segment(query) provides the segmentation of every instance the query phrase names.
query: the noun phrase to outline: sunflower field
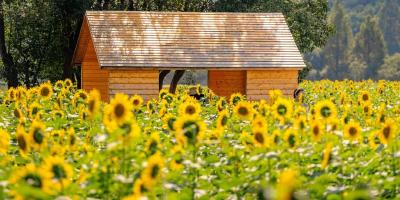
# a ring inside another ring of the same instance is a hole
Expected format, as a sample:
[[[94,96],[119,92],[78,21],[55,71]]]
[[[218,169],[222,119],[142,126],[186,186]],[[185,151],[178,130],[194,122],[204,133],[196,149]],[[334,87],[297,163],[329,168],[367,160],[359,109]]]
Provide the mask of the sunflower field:
[[[228,99],[216,96],[208,88],[196,86],[196,98],[189,95],[190,86],[180,86],[176,95],[161,89],[159,99],[146,102],[140,97],[117,94],[107,103],[101,101],[99,92],[95,90],[88,92],[77,89],[70,80],[46,83],[30,89],[19,87],[0,92],[0,199],[280,199],[400,199],[400,157],[398,125],[400,121],[400,82],[378,81],[304,82],[300,85],[306,91],[297,99],[284,97],[279,90],[269,92],[269,99],[255,102],[246,100],[245,96],[235,93]]]

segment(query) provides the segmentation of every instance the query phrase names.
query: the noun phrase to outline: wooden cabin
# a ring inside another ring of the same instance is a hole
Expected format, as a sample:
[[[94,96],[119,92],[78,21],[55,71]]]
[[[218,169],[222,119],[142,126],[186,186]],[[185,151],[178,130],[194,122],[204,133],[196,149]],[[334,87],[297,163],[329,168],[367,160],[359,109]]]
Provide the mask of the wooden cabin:
[[[269,90],[276,89],[282,90],[285,95],[292,95],[294,90],[298,87],[298,73],[305,65],[302,57],[295,43],[284,17],[281,13],[206,13],[184,12],[141,12],[119,11],[88,11],[85,15],[77,45],[73,56],[72,65],[81,65],[81,87],[86,90],[97,89],[101,92],[102,99],[107,101],[111,96],[117,93],[136,94],[141,95],[146,100],[157,98],[159,90],[158,85],[159,70],[208,70],[208,86],[218,95],[229,97],[231,93],[239,92],[246,95],[249,100],[259,100],[268,97]]]

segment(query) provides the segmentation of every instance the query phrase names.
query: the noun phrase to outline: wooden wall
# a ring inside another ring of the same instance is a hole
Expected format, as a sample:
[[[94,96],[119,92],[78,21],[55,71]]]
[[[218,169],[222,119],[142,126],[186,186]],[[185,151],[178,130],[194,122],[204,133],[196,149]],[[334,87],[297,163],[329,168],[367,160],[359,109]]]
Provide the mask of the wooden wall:
[[[117,93],[124,93],[130,95],[138,95],[142,96],[145,101],[150,100],[154,98],[158,98],[159,88],[158,82],[159,78],[159,71],[155,70],[135,70],[109,70],[109,85],[110,95],[114,95]]]
[[[103,101],[107,101],[109,100],[108,85],[108,80],[109,74],[108,70],[102,69],[101,69],[95,53],[93,42],[90,38],[87,47],[81,66],[81,75],[82,81],[81,86],[83,90],[89,91],[95,88],[99,90]]]
[[[223,96],[229,99],[230,95],[238,92],[242,94],[246,94],[246,71],[228,70],[209,70],[208,73],[208,86],[216,95]]]
[[[279,89],[283,92],[284,95],[291,97],[293,94],[294,90],[298,88],[298,70],[248,70],[247,73],[247,77],[246,92],[248,100],[253,100],[268,99],[268,95],[270,90]]]

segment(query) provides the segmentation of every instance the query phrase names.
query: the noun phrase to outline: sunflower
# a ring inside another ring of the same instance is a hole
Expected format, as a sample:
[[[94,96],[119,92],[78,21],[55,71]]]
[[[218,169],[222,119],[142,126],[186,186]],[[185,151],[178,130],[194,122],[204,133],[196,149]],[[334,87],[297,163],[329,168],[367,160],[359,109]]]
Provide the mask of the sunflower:
[[[72,104],[73,104],[75,108],[79,108],[79,106],[83,104],[83,105],[87,103],[88,98],[88,94],[84,91],[82,90],[77,91],[74,95],[72,100]]]
[[[352,141],[357,140],[361,137],[361,128],[358,122],[350,121],[349,123],[344,126],[344,136]]]
[[[100,105],[100,92],[96,89],[94,89],[90,91],[88,101],[88,108],[87,110],[90,118],[93,118],[96,113],[98,112]]]
[[[383,126],[379,132],[379,136],[378,134],[381,143],[384,144],[388,144],[395,138],[396,130],[396,126],[393,122],[392,120],[387,120],[383,125]]]
[[[130,143],[132,140],[137,139],[141,136],[141,130],[139,125],[134,121],[132,122],[126,123],[121,126],[121,129],[125,130],[123,136],[122,141],[124,144]]]
[[[368,143],[371,148],[375,150],[378,146],[380,144],[381,144],[379,137],[379,131],[374,131],[376,132],[372,132],[368,137]]]
[[[282,98],[278,98],[274,103],[272,109],[274,116],[282,122],[284,122],[285,119],[289,118],[292,114],[293,110],[293,106],[291,102],[289,100]]]
[[[13,112],[14,116],[20,121],[23,120],[24,117],[22,111],[18,108],[16,107]]]
[[[240,118],[238,119],[245,120],[249,120],[249,121],[253,118],[254,112],[252,104],[248,102],[244,101],[241,101],[235,104],[237,105],[234,108],[234,113]]]
[[[58,80],[58,82],[57,80],[54,86],[55,86],[55,89],[60,90],[63,88],[64,88],[64,82],[62,80]]]
[[[296,147],[299,141],[298,142],[298,137],[296,133],[297,132],[292,129],[289,129],[285,131],[284,138],[290,148],[292,148]]]
[[[28,186],[34,188],[39,189],[44,192],[49,194],[52,191],[48,188],[51,184],[47,176],[48,174],[41,168],[36,167],[33,163],[30,163],[22,167],[16,168],[14,171],[13,176],[11,176],[9,181],[10,183],[18,188],[20,186]],[[33,199],[34,196],[30,196],[30,194],[28,193],[22,193],[23,199]],[[18,193],[20,190],[17,189],[16,192]]]
[[[372,106],[371,102],[365,102],[367,103],[362,103],[362,109],[365,116],[371,116],[372,112]]]
[[[161,147],[160,138],[159,133],[155,131],[151,133],[149,138],[147,140],[145,148],[146,152],[150,155],[152,155],[158,151]]]
[[[264,117],[258,114],[257,114],[255,118],[252,121],[252,128],[255,129],[259,129],[266,130],[267,128],[267,123]]]
[[[147,110],[150,114],[154,114],[156,112],[157,106],[155,100],[151,100],[147,102]]]
[[[65,79],[64,84],[65,87],[68,91],[69,89],[69,88],[73,86],[73,84],[71,80],[69,79]]]
[[[305,128],[307,124],[307,118],[303,115],[299,116],[297,119],[296,117],[295,124],[296,129],[303,131]]]
[[[227,124],[229,119],[229,115],[227,110],[223,110],[218,113],[218,117],[216,121],[216,125],[217,129],[221,129],[225,128],[225,127]]]
[[[74,128],[70,127],[67,131],[67,143],[69,150],[74,150],[78,144],[77,145],[78,141],[78,138],[76,137]]]
[[[223,97],[222,97],[217,101],[217,105],[216,103],[218,111],[222,111],[222,110],[226,109],[226,108],[228,104],[225,98]]]
[[[239,93],[233,93],[230,97],[230,104],[234,106],[238,104],[236,103],[238,103],[244,100],[245,99],[243,95]]]
[[[72,167],[67,163],[65,161],[62,157],[58,157],[50,156],[51,157],[47,157],[44,161],[43,170],[47,173],[49,174],[51,181],[51,187],[57,190],[60,190],[66,187],[70,184],[72,179],[73,171]]]
[[[327,126],[329,131],[334,131],[338,130],[339,124],[339,122],[340,124],[339,119],[336,118],[328,120],[327,125],[329,126]]]
[[[198,116],[201,111],[201,107],[199,103],[196,101],[187,101],[183,103],[179,106],[179,115],[182,116]]]
[[[281,90],[271,90],[267,93],[269,94],[268,96],[269,102],[271,105],[275,103],[276,100],[283,97],[283,94]]]
[[[166,89],[161,89],[159,93],[159,99],[164,99],[165,96],[169,94],[169,91]]]
[[[169,130],[171,131],[175,131],[174,126],[174,124],[176,120],[177,119],[175,115],[169,113],[165,115],[164,114],[163,120],[164,124],[163,126],[164,128]]]
[[[15,99],[18,102],[24,101],[23,100],[26,95],[26,89],[27,88],[23,87],[20,86],[16,88]]]
[[[131,111],[132,111],[132,105],[129,100],[127,95],[118,93],[115,96],[111,101],[109,105],[110,105],[108,112],[109,113],[111,114],[111,119],[116,121],[117,123],[118,124],[122,124],[127,121],[131,119],[133,115]]]
[[[277,199],[282,200],[286,200],[295,199],[295,198],[294,194],[297,186],[297,181],[298,173],[296,170],[292,169],[287,169],[283,171],[282,171],[279,176],[277,186]]]
[[[6,154],[9,146],[10,144],[10,136],[7,131],[6,131],[2,129],[0,129],[0,154]]]
[[[172,159],[170,163],[170,168],[175,171],[179,171],[179,170],[183,169],[183,164],[182,164],[184,159],[183,156],[184,151],[181,145],[176,145],[171,149],[172,155]]]
[[[254,129],[253,130],[253,144],[257,147],[268,147],[269,145],[269,138],[267,134],[265,129],[256,128]]]
[[[147,160],[147,164],[145,168],[142,172],[141,174],[141,178],[143,181],[144,186],[148,189],[149,189],[153,188],[154,184],[156,184],[161,177],[162,176],[162,172],[164,165],[164,161],[159,152],[158,152],[154,154]]]
[[[142,178],[140,178],[136,180],[133,187],[133,195],[129,196],[131,197],[127,199],[130,200],[137,200],[141,199],[142,194],[148,191],[150,189],[146,188],[146,185],[144,185],[144,182]]]
[[[18,126],[16,132],[16,138],[20,154],[22,155],[20,156],[26,157],[30,150],[30,141],[28,135],[27,135],[23,126]]]
[[[364,90],[365,91],[361,91],[359,94],[358,98],[359,102],[364,103],[370,102],[371,100],[371,96],[369,92]]]
[[[195,145],[199,143],[203,137],[205,130],[206,124],[200,118],[192,116],[180,116],[175,123],[175,128],[177,135],[177,137],[181,136],[181,138],[184,138],[185,144],[188,143],[191,145]]]
[[[142,106],[143,102],[143,98],[142,97],[138,95],[135,95],[130,98],[130,103],[131,101],[134,110],[139,110]]]
[[[8,89],[7,92],[7,99],[10,101],[15,101],[16,97],[16,89],[12,87]]]
[[[325,148],[323,152],[323,158],[321,164],[321,168],[324,169],[327,167],[330,162],[332,158],[332,152],[331,154],[333,145],[332,143],[328,143]]]
[[[318,142],[321,138],[324,132],[323,127],[323,126],[320,122],[320,121],[315,120],[317,121],[313,121],[310,126],[311,132],[312,137],[315,142]]]
[[[34,147],[38,150],[42,149],[46,144],[47,140],[46,142],[47,137],[45,131],[45,125],[41,122],[37,120],[34,120],[30,126],[29,131],[29,136],[33,146]]]
[[[52,85],[48,82],[46,83],[42,83],[39,87],[38,91],[39,95],[40,96],[44,99],[50,99],[51,95],[52,97],[53,92]]]
[[[271,144],[275,145],[275,146],[279,144],[281,140],[281,135],[279,130],[274,130],[271,137]]]
[[[323,119],[327,120],[338,117],[337,116],[337,109],[335,105],[332,101],[328,100],[322,100],[324,101],[320,101],[316,104],[315,109],[317,119]]]
[[[62,118],[60,119],[64,118],[64,112],[61,110],[53,110],[52,113],[52,117],[56,119],[58,118]]]

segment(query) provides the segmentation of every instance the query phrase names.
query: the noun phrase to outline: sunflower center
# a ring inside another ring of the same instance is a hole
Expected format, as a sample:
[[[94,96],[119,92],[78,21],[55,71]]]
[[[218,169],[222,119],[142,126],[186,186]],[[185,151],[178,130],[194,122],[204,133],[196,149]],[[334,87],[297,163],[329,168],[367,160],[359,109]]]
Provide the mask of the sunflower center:
[[[355,136],[357,133],[357,129],[354,127],[350,127],[349,132],[349,133],[351,136]]]
[[[238,112],[239,114],[243,116],[247,116],[249,114],[249,110],[245,107],[241,106],[243,107],[239,107]]]
[[[27,144],[24,136],[23,135],[19,135],[17,138],[19,148],[24,151],[27,149]]]
[[[119,103],[119,104],[116,105],[114,109],[114,113],[117,118],[121,118],[125,113],[125,109],[124,105],[123,105]]]
[[[320,110],[322,116],[326,118],[330,116],[331,114],[331,109],[327,106],[325,106],[321,108],[321,112]]]
[[[72,146],[75,144],[76,139],[74,135],[71,135],[69,139],[69,143],[71,147]]]
[[[174,124],[176,120],[175,118],[170,118],[168,121],[168,126],[170,130],[174,130]]]
[[[139,105],[140,101],[138,99],[134,99],[133,102],[134,105],[137,106]]]
[[[42,182],[41,178],[37,175],[33,174],[27,174],[24,178],[24,179],[28,185],[29,185],[36,188],[41,188],[42,186]]]
[[[316,136],[318,136],[320,132],[319,127],[318,126],[314,126],[313,129],[313,134]]]
[[[237,105],[235,104],[241,100],[242,99],[238,96],[236,96],[232,99],[232,103],[235,105]]]
[[[44,139],[44,136],[42,130],[39,128],[35,128],[35,130],[33,132],[33,138],[35,142],[35,143],[40,144],[42,144]]]
[[[20,111],[18,109],[14,109],[14,114],[16,118],[20,119],[21,117]]]
[[[200,128],[197,124],[197,123],[192,121],[188,121],[183,124],[184,132],[185,137],[189,140],[189,142],[193,144],[196,143],[197,136],[198,132],[199,134]]]
[[[151,176],[152,178],[156,178],[158,175],[160,168],[158,165],[154,165],[151,169]]]
[[[187,114],[192,115],[196,112],[196,108],[195,110],[194,106],[188,105],[190,106],[187,106],[185,111],[186,113]]]
[[[50,92],[49,88],[45,87],[43,87],[40,91],[41,96],[46,97],[48,96]]]
[[[369,99],[369,98],[368,94],[363,94],[362,97],[363,101],[368,101]]]
[[[66,178],[66,173],[64,168],[63,167],[63,166],[56,164],[52,166],[52,171],[54,175],[55,179],[60,180],[64,178]]]
[[[384,126],[383,133],[383,134],[386,139],[390,137],[391,127],[390,126],[386,126],[385,128]]]
[[[79,92],[79,97],[85,100],[87,97],[87,95],[85,93],[81,92],[80,94]]]
[[[273,139],[274,143],[274,144],[278,144],[280,140],[280,139],[276,134]]]
[[[149,149],[152,155],[153,154],[157,151],[158,142],[156,140],[152,140],[149,146]]]
[[[296,143],[295,138],[296,140],[295,135],[291,134],[290,134],[288,138],[288,142],[290,147],[294,147],[295,145],[295,141]]]
[[[32,110],[32,115],[36,115],[36,114],[38,111],[39,110],[38,107],[33,107]]]
[[[367,106],[365,106],[363,110],[364,110],[364,113],[368,113],[369,111],[369,107]]]
[[[263,144],[264,142],[264,137],[262,133],[256,132],[255,134],[255,138],[257,142]]]
[[[223,116],[221,120],[221,125],[224,126],[226,125],[228,120],[227,116]]]
[[[281,115],[285,115],[287,113],[287,109],[286,106],[281,104],[281,106],[280,104],[277,108],[278,113]]]
[[[95,99],[94,101],[93,99],[89,101],[88,107],[90,112],[93,113],[95,108]]]

